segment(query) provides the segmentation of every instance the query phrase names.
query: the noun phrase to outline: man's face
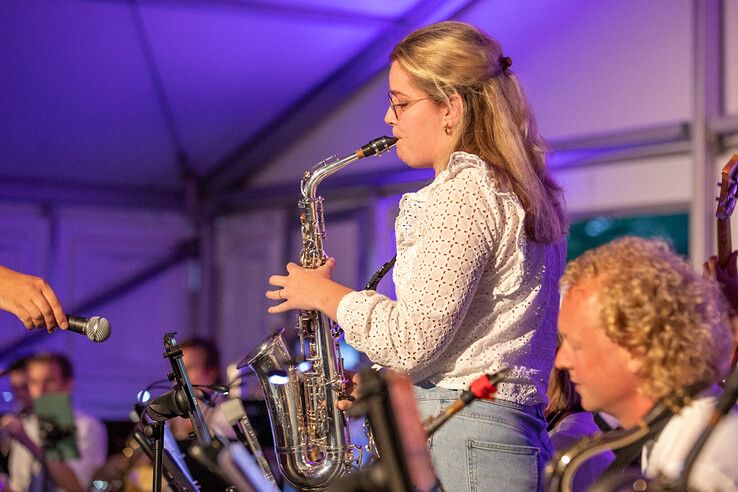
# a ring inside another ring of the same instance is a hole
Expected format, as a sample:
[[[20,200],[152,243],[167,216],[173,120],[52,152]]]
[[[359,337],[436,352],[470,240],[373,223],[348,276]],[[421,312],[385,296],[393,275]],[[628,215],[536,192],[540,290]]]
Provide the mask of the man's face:
[[[572,381],[581,397],[582,406],[589,411],[604,411],[616,417],[622,422],[629,420],[630,401],[638,397],[637,388],[638,379],[635,375],[637,365],[625,349],[611,341],[606,335],[600,318],[599,287],[595,281],[585,280],[574,286],[564,296],[559,313],[558,328],[563,340],[555,361],[556,367],[562,370],[568,370]]]
[[[217,370],[207,368],[205,364],[206,360],[206,356],[205,351],[197,347],[185,347],[183,350],[183,361],[191,382],[194,385],[210,385],[216,383],[218,374]]]
[[[72,381],[63,379],[61,369],[56,363],[48,361],[30,361],[27,366],[28,382],[28,390],[31,398],[35,399],[44,394],[57,393],[67,393],[71,391]]]
[[[16,411],[28,411],[32,405],[28,389],[28,382],[27,371],[24,369],[20,369],[9,372],[9,379],[13,396],[16,403]]]

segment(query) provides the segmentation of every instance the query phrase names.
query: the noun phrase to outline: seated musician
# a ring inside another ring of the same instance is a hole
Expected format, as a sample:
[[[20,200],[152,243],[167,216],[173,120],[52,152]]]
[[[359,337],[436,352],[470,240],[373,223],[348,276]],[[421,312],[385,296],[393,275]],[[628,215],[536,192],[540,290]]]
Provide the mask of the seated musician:
[[[104,463],[107,450],[107,433],[103,423],[81,411],[73,409],[75,455],[48,457],[51,438],[45,438],[42,429],[42,418],[34,414],[16,415],[4,415],[0,421],[0,430],[8,434],[13,441],[11,447],[9,461],[9,471],[10,477],[9,490],[16,492],[39,490],[54,491],[58,489],[69,491],[83,491],[89,488],[93,472]],[[44,353],[29,357],[26,361],[26,366],[29,396],[36,402],[43,396],[63,394],[71,394],[74,381],[72,365],[64,355],[53,353]]]
[[[686,456],[704,428],[720,389],[716,384],[727,374],[733,335],[724,300],[715,281],[698,273],[662,241],[630,237],[617,240],[588,252],[569,263],[561,280],[563,298],[559,318],[559,329],[563,342],[556,358],[556,368],[568,370],[585,410],[606,412],[617,418],[625,429],[636,426],[660,398],[699,383],[705,388],[660,430],[654,429],[647,440],[616,451],[616,460],[610,468],[625,467],[641,458],[641,468],[648,477],[660,476],[667,481],[677,479]],[[690,476],[690,487],[699,490],[733,490],[738,488],[738,468],[732,451],[738,439],[738,415],[735,410],[720,422],[696,461]]]
[[[568,372],[553,368],[550,375],[548,391],[549,402],[545,412],[547,423],[547,430],[555,452],[566,449],[584,437],[595,435],[600,430],[592,413],[586,411],[582,408],[579,395],[570,379]],[[614,459],[612,452],[604,452],[590,459],[579,468],[574,477],[572,486],[573,492],[583,492],[589,490],[590,486],[600,477]]]
[[[208,339],[194,337],[186,340],[181,343],[183,362],[191,382],[195,388],[205,423],[211,433],[230,439],[235,439],[235,433],[228,423],[220,407],[221,402],[225,401],[225,396],[206,387],[221,385],[220,364],[220,354],[214,343]],[[185,461],[192,475],[198,482],[203,490],[225,490],[228,485],[217,476],[186,454]],[[183,451],[187,451],[192,442],[189,436],[193,431],[191,420],[176,417],[167,421],[174,436],[178,441],[180,447]]]

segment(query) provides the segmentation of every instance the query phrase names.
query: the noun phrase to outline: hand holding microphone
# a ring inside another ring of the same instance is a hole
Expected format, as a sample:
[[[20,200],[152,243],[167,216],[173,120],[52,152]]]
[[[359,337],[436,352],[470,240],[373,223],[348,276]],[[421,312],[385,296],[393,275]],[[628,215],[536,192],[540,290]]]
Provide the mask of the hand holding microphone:
[[[85,318],[74,316],[66,316],[59,300],[50,285],[42,278],[28,275],[0,266],[0,309],[7,311],[17,316],[28,330],[45,327],[51,333],[56,327],[84,335],[94,342],[103,342],[110,336],[111,330],[110,324],[107,319],[95,316],[90,318]]]
[[[27,329],[31,330],[36,327],[44,327],[51,333],[57,326],[63,329],[67,328],[68,322],[58,298],[48,283],[39,277],[28,275],[0,266],[0,309],[7,311],[17,316]]]

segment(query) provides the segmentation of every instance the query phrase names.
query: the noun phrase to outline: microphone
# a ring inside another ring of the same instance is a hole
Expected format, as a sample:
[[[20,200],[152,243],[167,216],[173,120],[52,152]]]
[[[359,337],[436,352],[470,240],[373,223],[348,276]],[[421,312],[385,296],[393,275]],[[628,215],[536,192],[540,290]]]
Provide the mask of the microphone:
[[[69,324],[68,331],[72,331],[87,336],[91,341],[99,343],[107,340],[111,333],[111,327],[109,321],[105,318],[95,316],[88,318],[73,316],[67,316]]]
[[[509,368],[504,368],[493,374],[484,374],[471,383],[469,389],[462,392],[461,397],[444,409],[440,415],[428,417],[422,424],[424,429],[429,437],[435,432],[452,416],[477,399],[493,399],[497,389],[497,384],[503,381],[511,371]]]

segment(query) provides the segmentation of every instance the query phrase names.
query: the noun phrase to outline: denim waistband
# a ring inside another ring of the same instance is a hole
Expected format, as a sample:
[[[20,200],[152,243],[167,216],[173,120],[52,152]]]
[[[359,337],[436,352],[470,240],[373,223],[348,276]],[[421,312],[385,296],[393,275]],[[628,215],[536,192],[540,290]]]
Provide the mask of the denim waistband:
[[[427,382],[421,382],[414,385],[414,390],[415,396],[418,401],[439,401],[448,400],[452,401],[458,399],[464,391],[463,389],[450,389],[439,387]],[[540,404],[526,405],[498,398],[486,400],[478,400],[481,402],[494,403],[501,406],[512,408],[537,417],[542,417],[545,409],[545,404]]]

